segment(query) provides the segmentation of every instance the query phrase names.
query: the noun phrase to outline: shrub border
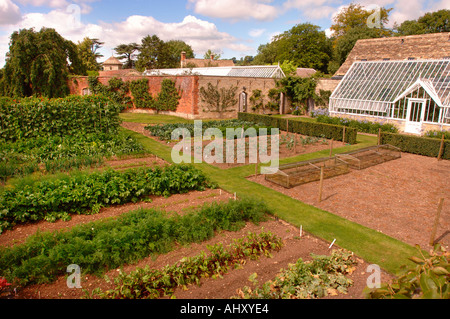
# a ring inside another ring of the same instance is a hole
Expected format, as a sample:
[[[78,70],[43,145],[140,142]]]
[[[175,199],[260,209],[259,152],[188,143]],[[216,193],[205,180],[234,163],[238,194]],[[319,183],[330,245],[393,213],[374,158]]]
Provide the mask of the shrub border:
[[[275,117],[264,115],[238,112],[238,119],[258,123],[262,123],[269,126],[278,128],[285,131],[288,129],[291,132],[309,136],[322,137],[339,141],[343,141],[344,126],[340,126],[331,124],[317,123],[303,121],[295,119],[288,119]],[[345,127],[345,142],[351,144],[356,144],[357,138],[357,130],[353,128]],[[289,126],[287,129],[287,120],[289,120]]]
[[[401,134],[395,133],[391,133],[381,132],[381,144],[389,144],[400,148],[402,152],[404,152],[426,156],[431,157],[438,157],[442,140],[439,139],[424,137]],[[450,140],[444,140],[444,145],[441,159],[450,159]]]

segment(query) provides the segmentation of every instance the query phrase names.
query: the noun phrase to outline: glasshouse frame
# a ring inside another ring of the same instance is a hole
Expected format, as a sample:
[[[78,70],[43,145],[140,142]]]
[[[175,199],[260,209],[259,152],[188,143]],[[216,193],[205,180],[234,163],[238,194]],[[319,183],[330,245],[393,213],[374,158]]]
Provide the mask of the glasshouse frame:
[[[330,97],[329,109],[330,115],[365,120],[372,118],[379,122],[386,121],[397,125],[400,130],[407,133],[420,134],[425,130],[438,129],[450,130],[450,60],[445,58],[440,60],[413,60],[391,61],[361,61],[353,63],[351,67]]]

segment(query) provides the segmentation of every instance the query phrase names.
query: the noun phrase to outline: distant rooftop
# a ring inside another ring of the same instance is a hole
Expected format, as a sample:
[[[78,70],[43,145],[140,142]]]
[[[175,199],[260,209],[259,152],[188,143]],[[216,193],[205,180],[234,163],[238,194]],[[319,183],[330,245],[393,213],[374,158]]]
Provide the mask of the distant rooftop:
[[[195,75],[212,76],[235,77],[243,77],[266,78],[282,78],[286,76],[278,65],[269,65],[267,66],[244,66],[214,67],[192,68],[161,69],[144,70],[144,75],[150,76],[153,75]]]

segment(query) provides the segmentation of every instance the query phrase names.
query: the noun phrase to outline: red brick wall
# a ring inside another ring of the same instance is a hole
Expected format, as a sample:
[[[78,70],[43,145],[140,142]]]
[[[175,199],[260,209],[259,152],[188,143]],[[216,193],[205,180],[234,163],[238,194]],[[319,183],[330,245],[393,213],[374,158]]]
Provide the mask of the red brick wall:
[[[175,82],[175,85],[181,96],[178,107],[176,111],[179,115],[187,117],[192,117],[198,114],[198,76],[112,76],[99,76],[98,79],[101,84],[108,85],[109,80],[114,77],[120,78],[125,82],[144,78],[148,79],[149,92],[155,99],[161,88],[161,84],[163,80],[168,78]],[[78,95],[82,95],[84,89],[88,88],[88,77],[76,77],[69,80],[69,84],[70,94]]]

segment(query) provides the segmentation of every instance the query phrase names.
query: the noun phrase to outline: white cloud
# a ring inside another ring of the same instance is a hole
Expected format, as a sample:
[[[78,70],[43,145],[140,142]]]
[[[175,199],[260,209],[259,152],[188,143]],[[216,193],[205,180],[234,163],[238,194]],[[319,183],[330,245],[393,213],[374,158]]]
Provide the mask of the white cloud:
[[[270,21],[276,18],[279,14],[279,9],[271,4],[272,0],[193,0],[189,0],[190,3],[194,5],[194,11],[199,14],[210,17],[230,20],[234,22],[241,20],[255,19],[262,21]]]
[[[10,0],[0,0],[0,25],[5,25],[14,24],[20,21],[21,19],[21,13],[19,7]]]
[[[87,24],[80,22],[78,13],[67,10],[53,10],[46,14],[40,13],[34,13],[24,14],[21,22],[13,26],[9,26],[5,32],[8,36],[0,37],[0,65],[4,65],[4,57],[8,49],[9,36],[14,31],[25,28],[34,28],[39,31],[42,27],[53,28],[65,38],[75,42],[82,41],[83,37],[97,38],[106,43],[100,51],[107,59],[113,52],[113,48],[122,43],[140,42],[143,37],[155,34],[165,41],[176,39],[182,40],[191,45],[195,53],[199,55],[210,49],[216,51],[231,50],[241,52],[249,52],[253,49],[240,40],[229,34],[218,30],[215,24],[197,18],[193,16],[186,16],[181,22],[165,23],[148,16],[132,15],[122,22],[110,23]]]
[[[252,29],[251,31],[250,29],[249,35],[252,37],[256,38],[261,36],[266,30],[264,29]]]

